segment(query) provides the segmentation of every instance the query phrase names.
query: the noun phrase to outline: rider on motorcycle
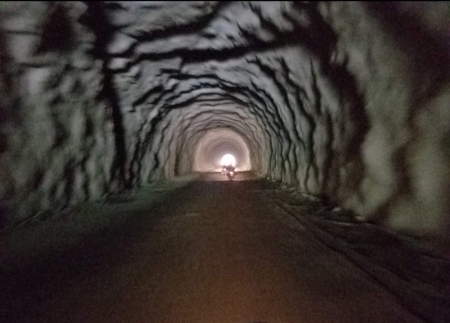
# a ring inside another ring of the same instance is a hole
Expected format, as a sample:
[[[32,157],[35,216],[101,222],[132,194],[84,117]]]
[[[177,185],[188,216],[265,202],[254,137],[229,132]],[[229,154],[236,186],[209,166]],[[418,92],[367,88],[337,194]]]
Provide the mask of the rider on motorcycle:
[[[235,167],[231,165],[230,165],[226,167],[226,171],[227,177],[231,180],[235,177],[236,173],[235,172]]]
[[[235,172],[235,167],[231,165],[227,165],[229,166],[226,166],[227,173],[230,172]]]

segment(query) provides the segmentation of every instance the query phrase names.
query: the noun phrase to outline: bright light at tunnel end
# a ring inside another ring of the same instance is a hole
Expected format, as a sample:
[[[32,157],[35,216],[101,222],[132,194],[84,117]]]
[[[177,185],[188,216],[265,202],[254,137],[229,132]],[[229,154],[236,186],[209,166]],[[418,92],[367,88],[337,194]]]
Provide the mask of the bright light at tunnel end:
[[[230,154],[227,154],[223,156],[221,160],[221,165],[224,166],[233,165],[231,166],[235,167],[236,163],[235,157],[234,156]]]

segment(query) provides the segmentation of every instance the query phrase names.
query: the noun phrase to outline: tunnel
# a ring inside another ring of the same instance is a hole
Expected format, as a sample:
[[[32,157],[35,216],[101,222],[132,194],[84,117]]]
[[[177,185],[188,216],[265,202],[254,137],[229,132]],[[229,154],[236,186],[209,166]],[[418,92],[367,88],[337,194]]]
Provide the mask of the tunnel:
[[[194,153],[195,158],[194,161],[193,170],[199,172],[218,171],[221,166],[231,164],[236,167],[238,171],[251,171],[251,164],[249,148],[243,138],[236,132],[226,129],[220,129],[218,130],[212,130],[205,133],[202,138],[200,138]],[[224,158],[227,155],[231,155],[234,159]]]
[[[450,322],[450,64],[450,7],[447,2],[227,1],[113,1],[29,2],[1,2],[0,7],[0,273],[1,300],[0,321],[19,322],[19,313],[47,322],[101,322],[108,315],[110,322],[230,322],[234,320],[260,322]],[[193,272],[212,265],[222,287],[193,289],[189,296],[197,311],[161,278],[173,270],[179,273],[179,286],[203,286],[212,272],[208,269],[201,284],[183,276],[180,268],[193,262],[197,256]],[[345,258],[337,268],[362,272],[356,278],[333,289],[319,273]],[[125,258],[143,254],[170,267],[164,268],[126,269]],[[236,181],[229,181],[221,172],[221,158],[228,153],[236,158]],[[144,307],[143,300],[159,295],[161,312]],[[298,271],[313,285],[295,285],[287,277]],[[310,295],[279,301],[272,294],[301,295],[303,286]],[[110,291],[121,298],[111,300],[100,284],[115,286]],[[297,238],[304,242],[302,258],[292,245]],[[60,299],[52,294],[63,288],[67,292]],[[259,249],[285,259],[275,261]],[[257,282],[270,284],[265,290],[256,288]],[[110,280],[122,269],[123,273],[115,283]],[[355,310],[345,310],[347,302],[355,304]],[[76,316],[67,314],[77,306],[81,302]],[[162,294],[148,294],[158,285]],[[103,264],[109,274],[96,273]],[[104,304],[94,307],[88,297]],[[342,304],[333,308],[333,302],[342,297]],[[366,292],[358,296],[358,283]],[[310,308],[327,307],[325,313]]]

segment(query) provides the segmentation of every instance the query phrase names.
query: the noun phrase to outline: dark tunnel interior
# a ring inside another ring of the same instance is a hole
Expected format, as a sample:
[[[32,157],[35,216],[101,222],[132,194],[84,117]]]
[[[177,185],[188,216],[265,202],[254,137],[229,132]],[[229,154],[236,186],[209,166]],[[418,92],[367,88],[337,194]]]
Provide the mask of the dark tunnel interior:
[[[341,235],[342,246],[330,241],[328,249],[343,253],[399,299],[422,322],[450,322],[450,239],[450,6],[448,2],[228,1],[138,1],[2,2],[0,8],[0,261],[5,273],[14,252],[47,246],[38,236],[49,236],[55,245],[80,237],[108,247],[109,225],[123,226],[123,236],[133,242],[147,228],[156,241],[169,241],[165,246],[183,245],[170,251],[184,258],[202,251],[201,243],[194,251],[180,251],[201,241],[223,251],[218,237],[223,234],[238,258],[240,247],[254,254],[252,237],[260,237],[262,248],[281,256],[292,236],[304,239],[310,233],[326,244],[326,234]],[[228,182],[221,172],[221,158],[228,153],[236,157],[237,180]],[[280,213],[300,213],[305,233],[290,233],[294,225],[274,216]],[[143,216],[144,203],[157,203],[152,214],[173,214],[156,223]],[[210,231],[184,236],[186,230],[193,230],[211,209]],[[231,322],[211,312],[209,319],[189,317],[186,322]],[[87,216],[78,229],[60,223],[83,213]],[[163,234],[156,229],[171,218],[181,219]],[[324,322],[337,313],[328,316],[305,316],[305,322]],[[371,314],[360,316],[342,322],[372,322]],[[97,322],[99,312],[90,318],[81,314],[75,322]],[[116,316],[117,322],[138,322],[142,317]],[[99,252],[98,261],[109,265],[108,251]],[[287,268],[279,283],[289,288]],[[401,247],[406,253],[396,257],[394,250]],[[17,271],[16,281],[29,274]],[[399,315],[398,322],[415,322]],[[246,314],[245,301],[236,302]],[[176,322],[153,313],[153,318]],[[191,221],[177,215],[182,209]],[[74,254],[84,255],[81,244]],[[266,310],[276,312],[271,301]],[[130,202],[115,205],[120,198]],[[292,202],[295,194],[302,202]],[[250,268],[242,262],[242,270]],[[6,277],[0,283],[9,284]]]

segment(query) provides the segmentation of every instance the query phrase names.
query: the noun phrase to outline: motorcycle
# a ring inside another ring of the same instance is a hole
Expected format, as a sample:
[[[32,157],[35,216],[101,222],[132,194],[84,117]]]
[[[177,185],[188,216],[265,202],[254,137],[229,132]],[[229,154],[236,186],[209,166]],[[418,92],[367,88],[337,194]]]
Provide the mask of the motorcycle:
[[[227,172],[227,176],[229,180],[233,180],[233,178],[234,178],[236,174],[234,170],[230,170],[228,171]]]

